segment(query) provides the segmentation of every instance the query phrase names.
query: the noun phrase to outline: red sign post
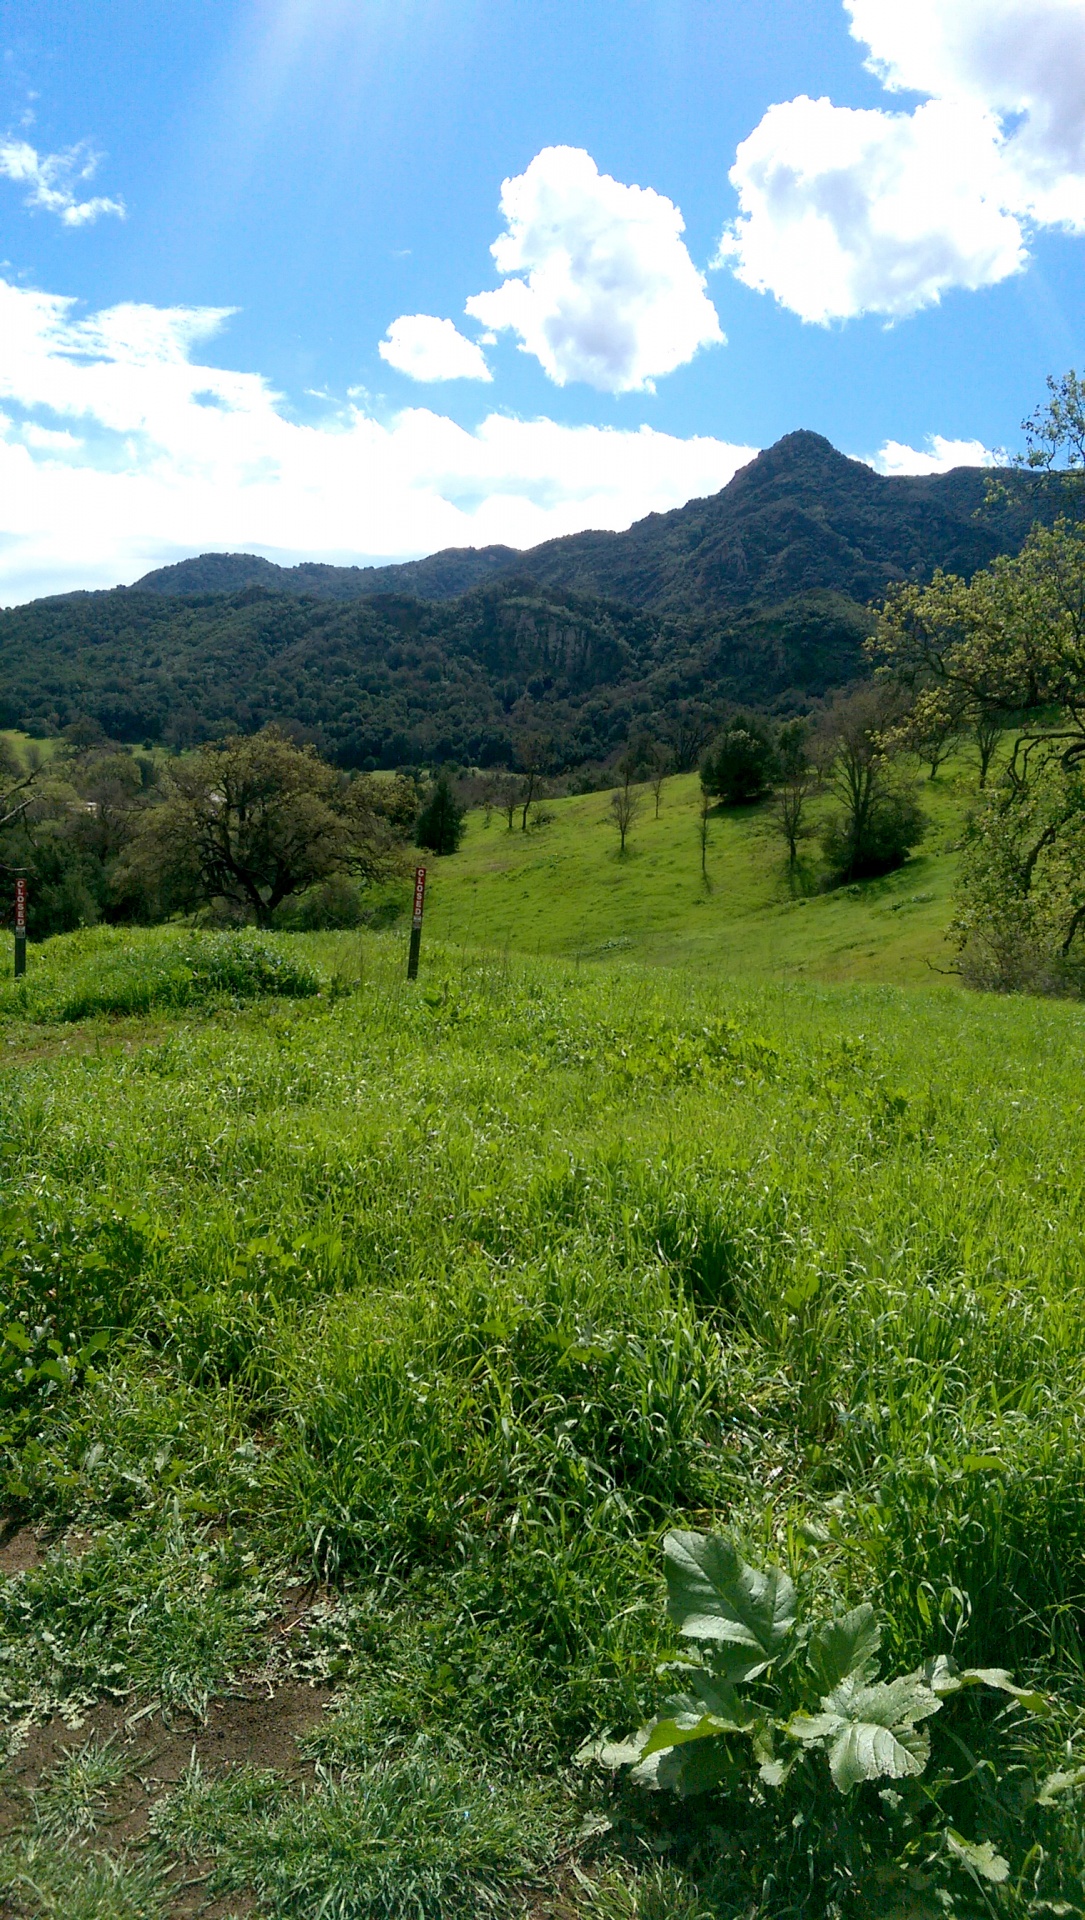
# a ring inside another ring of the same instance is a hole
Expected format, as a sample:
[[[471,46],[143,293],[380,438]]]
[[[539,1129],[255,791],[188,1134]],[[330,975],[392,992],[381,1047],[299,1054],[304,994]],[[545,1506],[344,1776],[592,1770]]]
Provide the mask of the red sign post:
[[[416,979],[418,974],[420,946],[426,881],[426,867],[418,867],[415,872],[415,881],[412,922],[407,975],[409,980]]]
[[[14,971],[16,978],[26,973],[26,914],[27,884],[25,876],[18,876],[15,882],[15,913],[14,928],[15,940]]]

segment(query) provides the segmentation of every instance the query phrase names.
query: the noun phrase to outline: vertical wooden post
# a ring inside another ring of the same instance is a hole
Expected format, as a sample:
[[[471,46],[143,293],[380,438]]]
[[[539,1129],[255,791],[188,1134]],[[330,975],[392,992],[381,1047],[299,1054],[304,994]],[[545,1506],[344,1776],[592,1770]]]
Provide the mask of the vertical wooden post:
[[[409,981],[417,978],[418,972],[426,877],[426,867],[416,868],[412,923],[407,975]]]
[[[26,908],[27,886],[26,878],[20,875],[15,880],[14,963],[14,973],[16,977],[24,975],[26,970]]]

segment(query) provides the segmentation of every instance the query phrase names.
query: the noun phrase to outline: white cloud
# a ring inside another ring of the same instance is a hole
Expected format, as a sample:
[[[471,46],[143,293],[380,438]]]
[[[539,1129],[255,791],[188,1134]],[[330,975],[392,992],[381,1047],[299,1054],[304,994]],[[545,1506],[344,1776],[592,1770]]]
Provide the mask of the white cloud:
[[[381,357],[392,367],[418,382],[431,382],[460,379],[492,381],[492,374],[480,347],[461,333],[450,320],[418,314],[398,318],[392,322],[378,348]]]
[[[912,90],[930,97],[911,112],[848,109],[803,97],[771,107],[739,150],[730,176],[739,198],[740,216],[723,234],[718,263],[730,262],[739,280],[776,298],[807,321],[823,322],[870,312],[899,317],[936,302],[952,286],[975,290],[998,282],[1026,266],[1031,229],[1046,223],[1085,233],[1085,7],[1080,0],[845,0],[854,35],[869,47],[867,64],[890,90]]]
[[[997,126],[981,110],[932,101],[910,114],[842,108],[804,96],[768,110],[755,132],[739,147],[731,177],[739,193],[741,216],[721,242],[720,261],[731,260],[738,279],[759,291],[768,291],[805,321],[822,323],[871,311],[900,317],[932,302],[953,285],[976,289],[1016,272],[1025,259],[1022,229],[995,192],[1001,169]]]
[[[490,330],[512,329],[557,385],[579,380],[608,392],[651,391],[653,380],[690,361],[700,347],[724,342],[718,318],[681,236],[685,225],[677,206],[655,190],[626,185],[600,172],[588,152],[570,147],[550,147],[537,154],[523,174],[502,183],[501,210],[508,225],[491,250],[505,284],[469,298],[465,310]]]
[[[1046,224],[1064,224],[1077,231],[1085,230],[1085,8],[1080,0],[845,0],[854,36],[869,47],[868,65],[889,89],[909,89],[954,101],[971,101],[1008,119],[1003,160],[1014,181],[1014,205]]]
[[[900,476],[944,473],[961,466],[978,467],[992,467],[1000,464],[1002,456],[977,440],[951,440],[935,433],[927,437],[926,450],[918,450],[905,443],[889,440],[884,443],[872,464],[882,474]]]
[[[60,153],[41,155],[26,141],[9,139],[0,143],[0,175],[27,187],[26,206],[54,213],[65,226],[76,227],[90,224],[105,214],[125,219],[126,211],[123,201],[103,196],[78,199],[78,183],[91,180],[100,158],[84,143]]]
[[[9,602],[71,587],[110,585],[184,554],[211,549],[256,550],[281,559],[316,557],[339,562],[409,556],[447,546],[500,542],[519,547],[588,527],[620,529],[643,515],[720,489],[756,450],[710,439],[512,419],[491,413],[474,432],[427,408],[409,408],[384,421],[349,403],[316,425],[296,422],[260,376],[213,366],[198,348],[226,318],[222,310],[122,306],[79,320],[69,300],[0,282],[0,403],[0,600]]]

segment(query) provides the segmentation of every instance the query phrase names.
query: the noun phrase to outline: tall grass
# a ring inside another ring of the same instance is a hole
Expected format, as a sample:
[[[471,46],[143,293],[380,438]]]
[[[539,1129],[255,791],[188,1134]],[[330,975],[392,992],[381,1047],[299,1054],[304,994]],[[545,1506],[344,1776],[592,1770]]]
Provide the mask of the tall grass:
[[[1085,1019],[1076,1007],[877,989],[761,988],[427,952],[424,981],[408,989],[395,942],[354,935],[282,937],[282,967],[354,984],[352,991],[179,1010],[149,1033],[57,1056],[46,1024],[13,1026],[23,1064],[0,1082],[0,1150],[7,1221],[4,1322],[24,1332],[7,1346],[5,1469],[12,1512],[97,1528],[99,1545],[0,1591],[20,1697],[46,1704],[95,1692],[112,1652],[132,1687],[197,1708],[255,1657],[276,1584],[290,1573],[329,1584],[335,1622],[297,1640],[302,1668],[338,1674],[341,1706],[318,1743],[337,1795],[315,1806],[253,1802],[246,1869],[219,1801],[184,1802],[222,1859],[223,1885],[256,1884],[272,1912],[307,1912],[317,1861],[361,1831],[358,1797],[425,1739],[439,1785],[481,1767],[557,1776],[587,1733],[643,1715],[669,1643],[658,1605],[658,1539],[667,1524],[721,1525],[794,1565],[841,1604],[876,1595],[895,1662],[942,1650],[1035,1675],[1063,1701],[1052,1725],[1073,1750],[1085,1583],[1080,1285],[1085,1237],[1080,1158]],[[704,1836],[680,1872],[721,1914],[739,1911]],[[52,1006],[92,967],[96,935],[50,956]],[[513,1846],[476,1875],[447,1854],[448,1887],[518,1885]],[[408,1837],[382,1826],[382,1871],[409,1864]],[[377,1912],[377,1895],[346,1879],[342,1913]],[[1058,1845],[1067,1861],[1081,1844],[1071,1798]],[[764,1913],[792,1912],[763,1869]],[[203,1552],[198,1591],[185,1586],[185,1554]]]

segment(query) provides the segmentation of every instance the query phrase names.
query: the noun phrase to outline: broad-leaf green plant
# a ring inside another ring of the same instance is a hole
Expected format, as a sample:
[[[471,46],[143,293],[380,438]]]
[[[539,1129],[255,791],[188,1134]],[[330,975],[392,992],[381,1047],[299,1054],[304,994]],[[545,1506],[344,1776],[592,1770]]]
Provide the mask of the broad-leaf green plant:
[[[957,1832],[940,1801],[954,1785],[953,1766],[932,1768],[932,1724],[950,1702],[974,1688],[990,1689],[1034,1714],[1048,1711],[1044,1696],[1016,1685],[1010,1672],[997,1668],[959,1669],[949,1655],[936,1655],[913,1671],[887,1678],[878,1676],[881,1629],[869,1602],[837,1617],[804,1618],[795,1584],[781,1568],[758,1569],[746,1563],[732,1541],[710,1534],[674,1530],[664,1540],[669,1616],[694,1655],[661,1669],[680,1683],[653,1719],[628,1739],[591,1741],[578,1756],[622,1771],[642,1787],[687,1798],[715,1789],[768,1809],[775,1798],[788,1828],[811,1818],[811,1799],[822,1802],[822,1823],[842,1835],[845,1822],[825,1801],[826,1792],[848,1798],[852,1825],[885,1822],[884,1847],[867,1831],[860,1852],[896,1855],[911,1872],[949,1864],[996,1885],[1007,1879],[1010,1867],[986,1837],[971,1842]]]

